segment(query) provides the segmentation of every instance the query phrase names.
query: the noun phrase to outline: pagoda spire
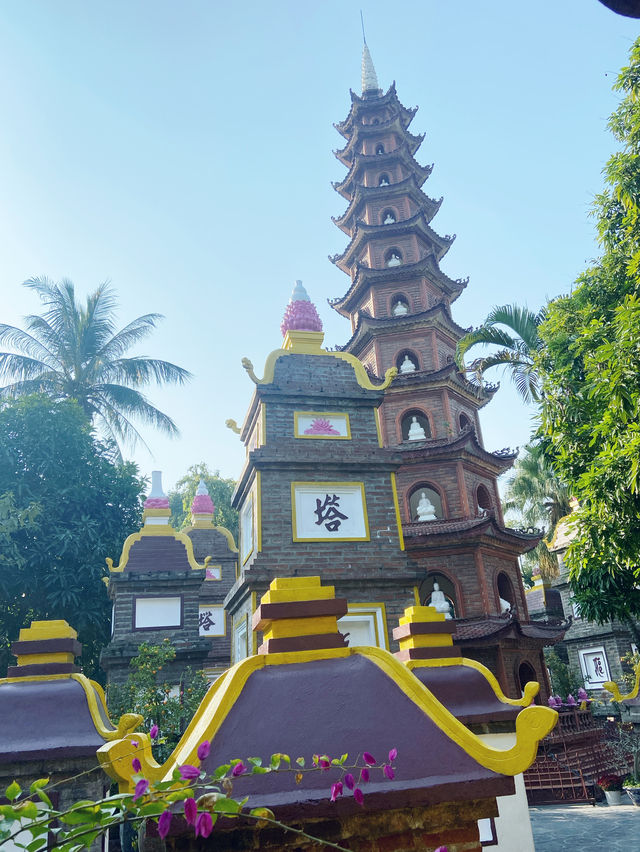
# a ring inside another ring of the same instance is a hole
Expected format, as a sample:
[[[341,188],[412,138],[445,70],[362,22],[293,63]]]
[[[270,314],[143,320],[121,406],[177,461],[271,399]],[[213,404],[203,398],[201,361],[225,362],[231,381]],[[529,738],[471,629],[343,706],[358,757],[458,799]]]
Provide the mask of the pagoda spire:
[[[362,60],[362,95],[369,93],[378,92],[379,88],[377,76],[368,46],[365,39],[363,47]]]

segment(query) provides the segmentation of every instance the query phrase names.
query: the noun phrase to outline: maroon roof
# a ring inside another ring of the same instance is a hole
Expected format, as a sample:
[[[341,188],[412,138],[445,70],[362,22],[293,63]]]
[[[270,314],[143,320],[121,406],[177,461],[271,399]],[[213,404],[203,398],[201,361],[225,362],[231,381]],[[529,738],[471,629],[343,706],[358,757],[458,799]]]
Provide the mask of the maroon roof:
[[[192,567],[189,562],[187,550],[185,544],[171,535],[162,535],[154,536],[145,534],[132,544],[125,567],[125,571],[154,572],[161,572],[192,571]]]
[[[514,721],[522,707],[506,704],[499,700],[486,678],[479,670],[463,665],[451,666],[423,666],[412,669],[413,673],[459,721],[465,724]]]
[[[462,644],[480,639],[502,635],[506,638],[517,638],[521,636],[538,640],[542,640],[547,644],[553,644],[562,639],[567,628],[566,623],[556,623],[537,621],[522,622],[512,615],[504,616],[488,616],[470,619],[456,619],[456,644]]]

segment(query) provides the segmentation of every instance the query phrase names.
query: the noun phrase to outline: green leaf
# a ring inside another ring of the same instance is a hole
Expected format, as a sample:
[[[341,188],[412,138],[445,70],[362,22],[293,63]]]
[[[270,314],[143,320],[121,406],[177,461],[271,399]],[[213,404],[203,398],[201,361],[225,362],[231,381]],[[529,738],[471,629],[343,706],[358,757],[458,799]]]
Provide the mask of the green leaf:
[[[231,767],[231,764],[227,764],[217,767],[213,773],[212,776],[214,780],[218,780],[224,777],[229,771]],[[236,761],[237,764],[241,761]]]
[[[6,798],[11,801],[15,801],[20,795],[22,791],[21,787],[19,785],[15,780],[6,788],[5,794]]]
[[[45,850],[47,847],[47,842],[45,838],[40,837],[26,845],[26,849],[30,852],[39,852],[39,850]]]
[[[260,774],[262,775],[271,772],[271,769],[267,767],[263,767],[255,765],[254,765],[251,770],[251,774]]]
[[[275,816],[273,812],[269,808],[263,807],[258,807],[250,810],[249,814],[252,816],[262,818],[268,819],[275,820]]]
[[[50,778],[42,778],[33,782],[30,786],[30,793],[34,793],[38,790],[48,785]]]
[[[262,764],[262,758],[258,757],[251,757],[247,758],[248,763],[254,766],[261,766]]]
[[[214,804],[214,811],[218,813],[231,814],[237,814],[242,810],[242,805],[235,800],[227,797],[220,797]]]
[[[15,808],[18,818],[35,819],[38,817],[39,813],[37,806],[32,800],[27,800],[19,803]]]
[[[297,758],[296,759],[296,764],[303,768],[305,767],[305,758],[303,757],[299,757]]]

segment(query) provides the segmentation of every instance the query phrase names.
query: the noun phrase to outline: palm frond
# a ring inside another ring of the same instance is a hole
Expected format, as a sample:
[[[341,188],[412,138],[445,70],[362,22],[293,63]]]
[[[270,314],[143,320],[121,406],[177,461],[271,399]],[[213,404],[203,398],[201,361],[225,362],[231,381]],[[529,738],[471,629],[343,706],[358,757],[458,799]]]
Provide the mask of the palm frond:
[[[0,323],[0,344],[7,345],[18,350],[30,357],[38,359],[46,363],[48,359],[56,360],[54,353],[49,350],[43,343],[25,331],[16,327],[6,324]]]
[[[143,394],[134,389],[117,384],[103,383],[96,388],[96,392],[92,398],[101,400],[117,410],[151,425],[168,435],[176,436],[180,433],[174,421],[150,403]]]
[[[515,348],[516,343],[515,339],[506,332],[485,323],[485,324],[463,336],[458,343],[456,350],[456,361],[461,369],[464,369],[464,357],[468,350],[474,346],[479,345],[494,345],[501,346],[508,350]]]
[[[129,348],[148,336],[151,331],[155,328],[158,321],[164,318],[161,314],[153,313],[138,317],[119,331],[103,344],[97,354],[103,361],[108,362],[123,355]]]
[[[151,382],[161,383],[182,384],[192,378],[192,374],[187,370],[169,362],[162,360],[140,356],[129,358],[118,359],[105,364],[101,370],[101,377],[112,382],[123,382],[129,385],[145,385]]]
[[[28,379],[32,379],[50,372],[50,368],[48,364],[36,359],[30,358],[24,355],[14,353],[0,352],[0,381],[6,379],[13,379],[19,381]]]

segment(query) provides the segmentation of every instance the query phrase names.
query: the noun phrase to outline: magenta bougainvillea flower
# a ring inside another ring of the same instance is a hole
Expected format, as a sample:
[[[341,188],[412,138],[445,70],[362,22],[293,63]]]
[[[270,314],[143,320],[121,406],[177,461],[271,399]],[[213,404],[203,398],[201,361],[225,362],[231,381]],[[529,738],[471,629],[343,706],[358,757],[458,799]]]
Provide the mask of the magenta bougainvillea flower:
[[[210,752],[210,743],[208,740],[204,740],[198,747],[197,751],[197,755],[200,761],[201,761],[207,758]]]
[[[149,789],[149,781],[145,779],[141,779],[136,785],[134,791],[134,800],[138,799],[147,793]]]
[[[187,798],[184,803],[184,809],[185,819],[187,824],[195,826],[197,818],[197,804],[194,798]]]
[[[353,792],[353,795],[355,800],[358,804],[363,805],[364,799],[364,795],[361,789],[356,787]]]
[[[140,761],[137,757],[132,760],[132,767],[135,773],[139,773],[141,770],[141,763]]]
[[[165,810],[160,816],[158,822],[158,833],[160,838],[164,839],[167,835],[169,831],[172,819],[172,814],[170,810]]]
[[[337,798],[343,794],[343,786],[342,782],[338,781],[331,786],[331,801],[335,802]]]
[[[319,765],[322,770],[326,770],[330,768],[330,761],[324,758],[320,758],[319,761]]]
[[[150,738],[154,741],[157,737],[159,732],[159,728],[155,723],[151,728],[149,734]]]
[[[363,756],[364,762],[371,766],[375,765],[376,761],[374,757],[369,753],[364,751]]]
[[[390,765],[387,764],[383,766],[383,772],[387,779],[392,780],[394,779],[395,775],[395,773],[393,769]]]
[[[448,852],[448,847],[444,846],[440,846],[434,851],[437,852]]]
[[[364,767],[361,771],[360,776],[360,781],[365,783],[370,781],[370,773],[368,768]]]
[[[232,772],[232,776],[237,777],[243,774],[246,770],[245,765],[241,762],[233,766]]]
[[[392,748],[389,752],[388,757],[390,763],[392,763],[397,757],[398,752],[396,748]]]
[[[199,778],[200,773],[199,769],[189,764],[185,764],[181,766],[180,765],[179,769],[181,777],[185,780],[193,780]]]
[[[195,837],[201,836],[206,839],[211,833],[213,826],[212,818],[209,812],[203,811],[198,816],[195,828]]]
[[[355,786],[355,781],[354,777],[351,773],[347,773],[344,778],[344,784],[349,790],[353,790]]]

